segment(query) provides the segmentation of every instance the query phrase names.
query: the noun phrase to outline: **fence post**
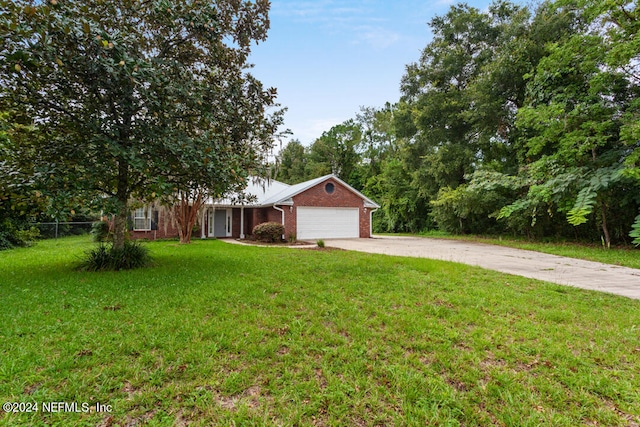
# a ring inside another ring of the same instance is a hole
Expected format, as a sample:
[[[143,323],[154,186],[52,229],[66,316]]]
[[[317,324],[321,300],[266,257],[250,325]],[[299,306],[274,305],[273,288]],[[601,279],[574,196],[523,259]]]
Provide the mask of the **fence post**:
[[[58,225],[59,221],[60,220],[56,219],[55,228],[55,239],[59,238],[58,237]]]

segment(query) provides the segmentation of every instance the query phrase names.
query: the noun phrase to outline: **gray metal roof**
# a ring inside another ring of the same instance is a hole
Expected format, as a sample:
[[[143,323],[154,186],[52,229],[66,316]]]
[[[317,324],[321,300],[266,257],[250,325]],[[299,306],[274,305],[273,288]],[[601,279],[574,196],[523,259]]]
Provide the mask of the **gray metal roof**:
[[[216,206],[237,206],[260,207],[276,205],[293,205],[293,197],[331,178],[338,182],[358,196],[363,199],[365,207],[374,208],[379,208],[380,206],[367,197],[353,188],[333,174],[329,174],[324,176],[293,185],[289,185],[275,180],[264,180],[250,179],[243,195],[251,196],[251,200],[244,203],[240,202],[242,195],[236,194],[220,199],[207,201],[207,203]]]

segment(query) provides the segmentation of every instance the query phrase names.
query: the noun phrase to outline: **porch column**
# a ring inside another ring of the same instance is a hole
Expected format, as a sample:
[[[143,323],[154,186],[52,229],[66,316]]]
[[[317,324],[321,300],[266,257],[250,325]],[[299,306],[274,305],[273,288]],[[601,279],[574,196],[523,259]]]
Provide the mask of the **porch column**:
[[[244,206],[241,206],[240,226],[240,238],[243,239],[245,238],[244,229]]]
[[[208,209],[204,209],[203,212],[202,216],[201,229],[201,239],[205,239],[206,238],[205,233],[205,219]]]

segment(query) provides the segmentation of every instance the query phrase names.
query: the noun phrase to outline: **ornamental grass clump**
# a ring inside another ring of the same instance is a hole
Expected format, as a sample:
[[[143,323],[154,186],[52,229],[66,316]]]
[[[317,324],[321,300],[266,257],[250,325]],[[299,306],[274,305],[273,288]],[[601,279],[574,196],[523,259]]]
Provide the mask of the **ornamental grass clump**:
[[[99,221],[93,223],[91,229],[90,233],[92,237],[94,242],[104,242],[110,240],[112,237],[109,224],[107,221]]]
[[[276,242],[280,242],[284,233],[284,226],[276,222],[266,222],[256,225],[253,230],[253,234],[257,240],[264,242],[271,243]]]
[[[108,271],[129,270],[147,266],[151,263],[151,259],[148,248],[137,242],[128,242],[121,248],[116,248],[112,245],[102,243],[97,247],[85,253],[80,265],[80,269],[86,271]]]

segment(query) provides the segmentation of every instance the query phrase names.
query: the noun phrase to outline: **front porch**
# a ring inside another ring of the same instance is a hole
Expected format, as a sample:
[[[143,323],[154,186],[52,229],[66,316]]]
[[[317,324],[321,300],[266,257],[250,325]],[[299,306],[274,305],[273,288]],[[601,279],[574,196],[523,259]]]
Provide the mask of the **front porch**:
[[[200,227],[202,239],[213,238],[238,238],[243,239],[252,234],[252,230],[256,225],[270,220],[271,215],[267,212],[269,208],[264,208],[221,206],[214,206],[210,205],[205,208],[202,215],[201,220],[202,227]]]

